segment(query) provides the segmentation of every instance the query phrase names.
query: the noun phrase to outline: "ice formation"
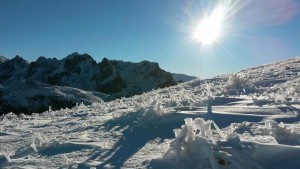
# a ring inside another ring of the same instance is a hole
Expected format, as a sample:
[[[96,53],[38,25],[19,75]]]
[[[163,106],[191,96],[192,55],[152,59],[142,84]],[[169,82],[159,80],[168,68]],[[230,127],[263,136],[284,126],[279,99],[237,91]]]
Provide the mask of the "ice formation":
[[[214,157],[213,152],[211,145],[211,142],[215,140],[212,133],[211,124],[215,124],[213,125],[219,129],[217,131],[222,138],[223,134],[214,122],[210,120],[205,121],[203,118],[197,118],[193,120],[192,118],[184,118],[185,124],[180,127],[183,129],[174,129],[175,136],[175,140],[170,143],[170,149],[165,153],[164,158],[168,158],[170,156],[175,156],[176,160],[175,167],[184,168],[188,166],[181,165],[182,161],[191,160],[188,164],[195,165],[200,168],[207,168],[209,167],[213,169],[219,169],[218,163],[216,158]]]
[[[233,124],[229,126],[226,132],[220,130],[220,129],[214,121],[201,118],[186,118],[184,120],[185,124],[181,126],[181,129],[178,128],[173,130],[175,134],[175,139],[169,143],[169,148],[161,159],[153,159],[152,164],[153,168],[171,168],[182,169],[187,168],[222,169],[253,169],[274,168],[278,169],[287,168],[297,168],[300,164],[299,160],[300,148],[296,145],[300,145],[300,135],[297,128],[295,130],[295,125],[285,124],[282,122],[278,123],[272,119],[265,120],[263,125],[246,122]],[[260,142],[252,141],[243,130],[251,132],[255,132],[255,138],[273,138],[274,142],[269,142],[265,144],[260,141],[264,140],[256,140]]]

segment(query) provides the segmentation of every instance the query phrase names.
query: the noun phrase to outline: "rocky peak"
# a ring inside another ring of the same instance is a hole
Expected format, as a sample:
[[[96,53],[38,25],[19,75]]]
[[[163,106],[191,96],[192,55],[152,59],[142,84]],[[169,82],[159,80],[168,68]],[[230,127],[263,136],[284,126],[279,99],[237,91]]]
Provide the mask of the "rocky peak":
[[[73,52],[73,53],[69,55],[64,59],[71,59],[77,56],[79,56],[81,55],[77,52]]]
[[[83,54],[81,55],[76,52],[63,59],[64,63],[64,71],[67,72],[73,72],[77,74],[79,74],[83,71],[81,70],[84,69],[87,71],[96,65],[96,61],[89,55],[87,54]]]
[[[25,72],[28,66],[28,62],[21,57],[17,55],[17,56],[10,60],[8,60],[2,63],[0,67],[0,83],[4,83],[11,80],[13,81],[17,81],[24,80]]]
[[[72,60],[76,61],[76,63],[80,62],[81,61],[91,60],[94,61],[94,59],[89,55],[85,53],[86,54],[80,54],[76,52],[73,53],[69,55],[64,59],[62,60]]]
[[[171,74],[161,69],[158,64],[154,62],[144,61],[137,63],[127,62],[114,60],[110,60],[105,57],[99,64],[100,70],[100,74],[96,76],[95,80],[99,91],[105,93],[113,95],[117,97],[122,96],[129,96],[137,94],[141,94],[142,92],[149,91],[153,89],[161,87],[165,87],[176,84],[175,80],[173,79]]]
[[[28,62],[24,59],[18,55],[17,56],[16,55],[13,59],[9,60],[17,66],[21,67],[22,68],[28,65]]]
[[[9,60],[9,59],[3,56],[0,56],[0,64],[5,62]]]
[[[55,70],[55,66],[58,64],[58,60],[56,58],[50,59],[52,58],[46,58],[42,56],[35,61],[30,63],[27,70],[27,78],[34,80],[36,80],[42,82],[46,82],[47,80],[47,79],[51,73],[52,72]]]

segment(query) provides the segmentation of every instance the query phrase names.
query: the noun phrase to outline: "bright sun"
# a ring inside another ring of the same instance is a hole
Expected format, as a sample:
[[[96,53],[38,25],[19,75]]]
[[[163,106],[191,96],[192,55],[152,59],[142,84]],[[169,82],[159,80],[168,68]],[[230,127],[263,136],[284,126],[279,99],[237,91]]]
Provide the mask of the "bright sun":
[[[224,19],[225,13],[224,8],[220,7],[219,7],[212,11],[212,12],[210,16],[203,18],[203,19],[199,24],[194,31],[193,35],[193,39],[194,39],[202,43],[203,44],[210,44],[218,40],[219,38],[222,34],[222,24]]]

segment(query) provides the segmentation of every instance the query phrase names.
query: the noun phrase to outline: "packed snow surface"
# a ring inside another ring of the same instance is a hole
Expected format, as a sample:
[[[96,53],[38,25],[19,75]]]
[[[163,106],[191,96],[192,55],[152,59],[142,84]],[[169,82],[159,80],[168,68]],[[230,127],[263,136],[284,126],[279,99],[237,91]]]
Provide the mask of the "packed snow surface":
[[[26,115],[22,114],[18,115],[11,113],[1,116],[0,121],[0,168],[89,168],[151,168],[155,169],[176,168],[239,169],[299,169],[300,163],[300,115],[299,108],[300,96],[299,59],[284,63],[279,62],[272,65],[266,65],[256,68],[252,68],[229,77],[221,76],[213,79],[203,80],[197,79],[171,87],[155,90],[128,98],[117,99],[109,102],[95,102],[91,105],[87,106],[80,104],[71,109],[51,110],[38,114]],[[289,68],[283,66],[288,62],[290,66]],[[271,72],[261,70],[272,70]],[[258,78],[250,78],[254,76]]]

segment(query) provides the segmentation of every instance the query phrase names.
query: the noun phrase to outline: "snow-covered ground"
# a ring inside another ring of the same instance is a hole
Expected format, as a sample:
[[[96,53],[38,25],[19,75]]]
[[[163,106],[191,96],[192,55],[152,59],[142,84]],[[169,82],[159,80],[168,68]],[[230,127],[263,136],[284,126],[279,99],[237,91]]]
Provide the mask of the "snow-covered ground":
[[[17,116],[11,113],[0,117],[0,168],[152,168],[156,169],[175,168],[247,169],[299,169],[300,163],[300,96],[300,64],[300,58],[292,60],[250,69],[231,76],[221,76],[213,79],[203,80],[197,79],[171,87],[156,90],[128,98],[123,98],[107,102],[96,102],[88,106],[80,104],[71,109],[63,109],[59,111],[50,110],[40,114],[26,115],[22,114]],[[281,65],[289,65],[289,69]]]

